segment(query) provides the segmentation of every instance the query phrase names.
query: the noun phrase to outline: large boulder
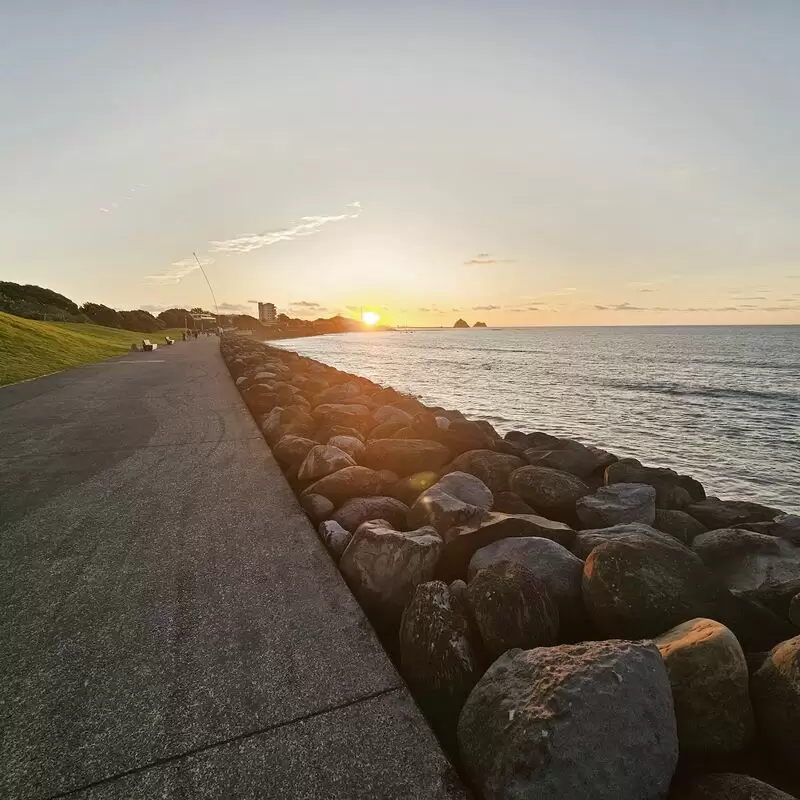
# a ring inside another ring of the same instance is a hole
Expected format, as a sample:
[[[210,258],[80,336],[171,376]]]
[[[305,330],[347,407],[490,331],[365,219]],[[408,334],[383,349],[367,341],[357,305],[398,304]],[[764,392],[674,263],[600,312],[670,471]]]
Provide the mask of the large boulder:
[[[790,602],[795,594],[800,591],[800,549],[785,539],[744,529],[720,529],[701,534],[694,539],[692,548],[721,581],[731,590],[739,594],[763,602],[782,616],[787,617]]]
[[[300,504],[303,509],[311,520],[317,525],[321,522],[329,518],[334,512],[334,504],[327,498],[321,495],[315,494],[309,494],[300,496]]]
[[[506,798],[562,798],[572,800],[661,800],[666,796],[678,757],[678,744],[669,680],[658,651],[652,644],[622,641],[601,641],[523,651],[511,650],[498,659],[475,686],[461,713],[458,728],[459,750],[464,768],[486,800],[502,800]]]
[[[516,494],[510,491],[504,492],[494,493],[494,502],[492,508],[493,511],[510,514],[536,514],[535,510]]]
[[[349,466],[355,466],[356,462],[347,453],[332,445],[317,445],[308,452],[298,471],[298,480],[305,482],[317,480],[339,470]]]
[[[393,423],[403,426],[410,426],[413,421],[413,416],[405,411],[392,405],[385,405],[376,409],[373,413],[376,423],[381,424]]]
[[[479,571],[503,562],[519,564],[527,568],[546,586],[549,593],[558,606],[562,632],[566,635],[583,629],[584,616],[581,588],[584,563],[563,546],[552,540],[539,537],[515,537],[501,539],[476,551],[469,562],[468,577],[471,581]]]
[[[568,547],[572,544],[575,535],[573,530],[563,523],[553,521],[537,515],[517,515],[489,512],[482,519],[448,529],[444,534],[444,547],[437,571],[437,577],[448,582],[466,577],[470,560],[477,550],[498,540],[513,537],[541,537],[553,540]]]
[[[514,648],[530,648],[555,644],[558,638],[559,623],[558,606],[551,597],[547,588],[528,568],[518,563],[500,562],[479,571],[469,582],[466,594],[467,601],[486,653],[492,661],[508,650]]]
[[[446,583],[436,581],[418,584],[409,604],[402,615],[399,637],[400,668],[417,701],[435,730],[444,740],[452,743],[460,711],[471,690],[482,674],[465,608],[453,597]]]
[[[405,476],[424,471],[439,471],[450,459],[450,451],[437,441],[414,439],[374,439],[367,442],[364,460],[365,464],[376,469],[389,469],[401,476]]]
[[[574,475],[545,467],[527,466],[517,470],[512,474],[509,488],[540,513],[552,518],[567,522],[574,521],[576,502],[591,491],[588,485]]]
[[[715,619],[729,627],[748,652],[766,650],[785,637],[792,626],[764,607],[733,595],[711,574],[697,555],[674,539],[667,542],[655,537],[635,538],[607,541],[595,547],[586,559],[583,578],[583,598],[588,613],[598,631],[604,636],[637,639],[654,637],[683,622],[698,617]]]
[[[800,546],[800,515],[796,514],[782,514],[771,521],[752,523],[745,523],[739,527],[743,527],[752,531],[778,537],[786,540],[797,546]]]
[[[383,484],[381,477],[378,472],[363,466],[350,466],[342,469],[317,481],[305,490],[303,494],[319,494],[331,500],[335,505],[339,505],[351,498],[375,495],[381,491]]]
[[[707,530],[705,526],[689,514],[681,510],[656,508],[654,521],[651,525],[656,529],[669,534],[685,544],[690,545],[694,538]]]
[[[430,488],[437,483],[440,477],[439,472],[429,471],[417,473],[401,478],[396,476],[394,482],[386,484],[386,493],[406,503],[407,505],[412,506],[421,493]],[[383,473],[387,472],[382,470]]]
[[[355,596],[380,630],[390,630],[398,626],[403,610],[412,598],[416,586],[432,580],[443,542],[435,530],[429,527],[407,532],[400,532],[381,522],[367,522],[358,528],[341,558],[340,569]]]
[[[570,446],[561,449],[531,448],[525,450],[525,458],[530,465],[545,467],[573,474],[583,479],[588,478],[599,466],[598,457],[587,448],[575,442]]]
[[[349,531],[342,527],[339,523],[332,520],[327,520],[320,523],[318,530],[319,535],[334,560],[338,563],[340,559],[351,539],[353,534]]]
[[[509,491],[509,479],[513,472],[525,465],[524,460],[518,456],[499,453],[492,450],[472,450],[463,453],[454,459],[447,468],[447,472],[463,472],[472,474],[481,480],[493,494]]]
[[[317,446],[317,442],[311,439],[290,434],[282,436],[280,440],[273,446],[273,454],[278,462],[282,465],[286,467],[296,466],[302,463],[311,449]]]
[[[739,642],[728,628],[714,620],[698,618],[684,622],[654,639],[666,665],[672,689],[681,752],[702,755],[734,753],[745,749],[751,741],[753,730],[753,714],[748,691],[749,677],[747,663]]]
[[[800,635],[781,643],[772,649],[765,661],[751,678],[751,694],[760,740],[782,763],[784,767],[795,775],[800,775],[798,763],[798,733],[800,729]]]
[[[651,526],[655,518],[655,503],[656,491],[651,485],[619,483],[599,488],[596,493],[582,497],[576,502],[576,512],[582,528],[601,528],[628,523],[641,523]]]
[[[670,800],[795,800],[792,796],[753,777],[736,773],[712,773],[696,777],[676,786],[669,796]]]
[[[647,525],[635,523],[616,525],[612,527],[579,531],[572,546],[573,552],[580,558],[585,560],[594,548],[603,543],[616,540],[646,542],[652,540],[658,540],[667,545],[682,546],[676,539]]]
[[[402,530],[408,527],[407,523],[408,507],[402,502],[391,497],[380,496],[352,498],[348,500],[334,513],[332,518],[348,531],[355,531],[360,525],[371,520],[384,520],[393,527]]]
[[[268,413],[260,417],[259,427],[267,443],[272,447],[277,443],[283,434],[281,416],[283,408],[279,407],[275,407]]]
[[[605,473],[605,483],[609,485],[617,483],[637,483],[648,484],[656,488],[656,505],[660,508],[681,509],[696,501],[705,500],[705,491],[699,482],[688,476],[680,475],[671,469],[647,467],[632,460],[620,460],[607,467]]]
[[[365,447],[363,442],[358,438],[354,436],[337,435],[329,438],[327,443],[345,452],[353,459],[354,463],[361,461],[365,452]]]
[[[797,593],[790,602],[789,617],[790,622],[800,629],[800,592]]]
[[[317,394],[314,400],[314,405],[335,404],[346,404],[362,394],[361,388],[356,382],[345,382],[326,389]]]
[[[482,481],[473,475],[461,472],[453,472],[446,475],[434,485],[420,494],[409,512],[409,524],[413,527],[432,525],[438,532],[442,533],[455,526],[482,519],[493,504],[493,497],[491,492]]]
[[[337,425],[352,428],[363,433],[374,427],[374,421],[370,409],[362,404],[348,404],[325,404],[317,405],[313,411],[313,417],[317,422],[330,426]]]
[[[725,501],[715,497],[710,497],[701,501],[693,503],[685,510],[711,530],[732,527],[749,523],[771,522],[783,513],[779,510],[756,503],[745,501]]]

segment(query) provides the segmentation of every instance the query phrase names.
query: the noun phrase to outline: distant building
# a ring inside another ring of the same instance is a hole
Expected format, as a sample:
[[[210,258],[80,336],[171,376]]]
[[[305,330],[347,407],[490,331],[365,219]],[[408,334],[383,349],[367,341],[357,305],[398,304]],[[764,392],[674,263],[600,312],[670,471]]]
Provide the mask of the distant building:
[[[277,313],[276,306],[271,303],[266,303],[258,302],[258,312],[259,320],[262,324],[269,325],[277,325]]]

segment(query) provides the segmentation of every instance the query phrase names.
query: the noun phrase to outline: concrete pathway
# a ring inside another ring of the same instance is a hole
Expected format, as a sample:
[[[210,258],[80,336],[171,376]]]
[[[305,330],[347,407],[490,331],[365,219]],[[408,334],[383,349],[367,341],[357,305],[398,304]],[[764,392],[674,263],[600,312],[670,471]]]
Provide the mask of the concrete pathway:
[[[0,796],[11,798],[328,798],[462,798],[457,778],[289,489],[225,369],[215,338],[129,356],[0,389],[0,562],[2,566],[0,640]]]

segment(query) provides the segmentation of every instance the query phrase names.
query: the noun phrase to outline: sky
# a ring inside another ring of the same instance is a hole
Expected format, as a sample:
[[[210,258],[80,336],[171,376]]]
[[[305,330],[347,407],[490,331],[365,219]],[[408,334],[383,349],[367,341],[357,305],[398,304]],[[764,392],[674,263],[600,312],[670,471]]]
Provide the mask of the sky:
[[[192,252],[204,263],[222,312],[255,313],[254,300],[270,301],[292,316],[317,317],[377,310],[388,324],[451,326],[458,317],[494,325],[756,324],[800,322],[800,4],[795,0],[635,0],[427,2],[140,0],[135,4],[102,0],[35,0],[7,4],[0,29],[0,279],[44,285],[79,301],[155,311],[174,306],[214,306]]]

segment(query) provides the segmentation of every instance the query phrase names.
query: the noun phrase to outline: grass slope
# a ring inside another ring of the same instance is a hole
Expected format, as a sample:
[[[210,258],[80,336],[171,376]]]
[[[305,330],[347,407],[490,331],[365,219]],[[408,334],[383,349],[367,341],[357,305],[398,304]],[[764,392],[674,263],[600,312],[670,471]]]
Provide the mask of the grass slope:
[[[163,344],[166,334],[180,341],[181,333],[179,329],[148,334],[87,324],[73,323],[44,322],[22,318],[0,312],[0,386],[83,364],[92,363],[129,352],[132,343],[140,344],[144,337],[156,343]]]

